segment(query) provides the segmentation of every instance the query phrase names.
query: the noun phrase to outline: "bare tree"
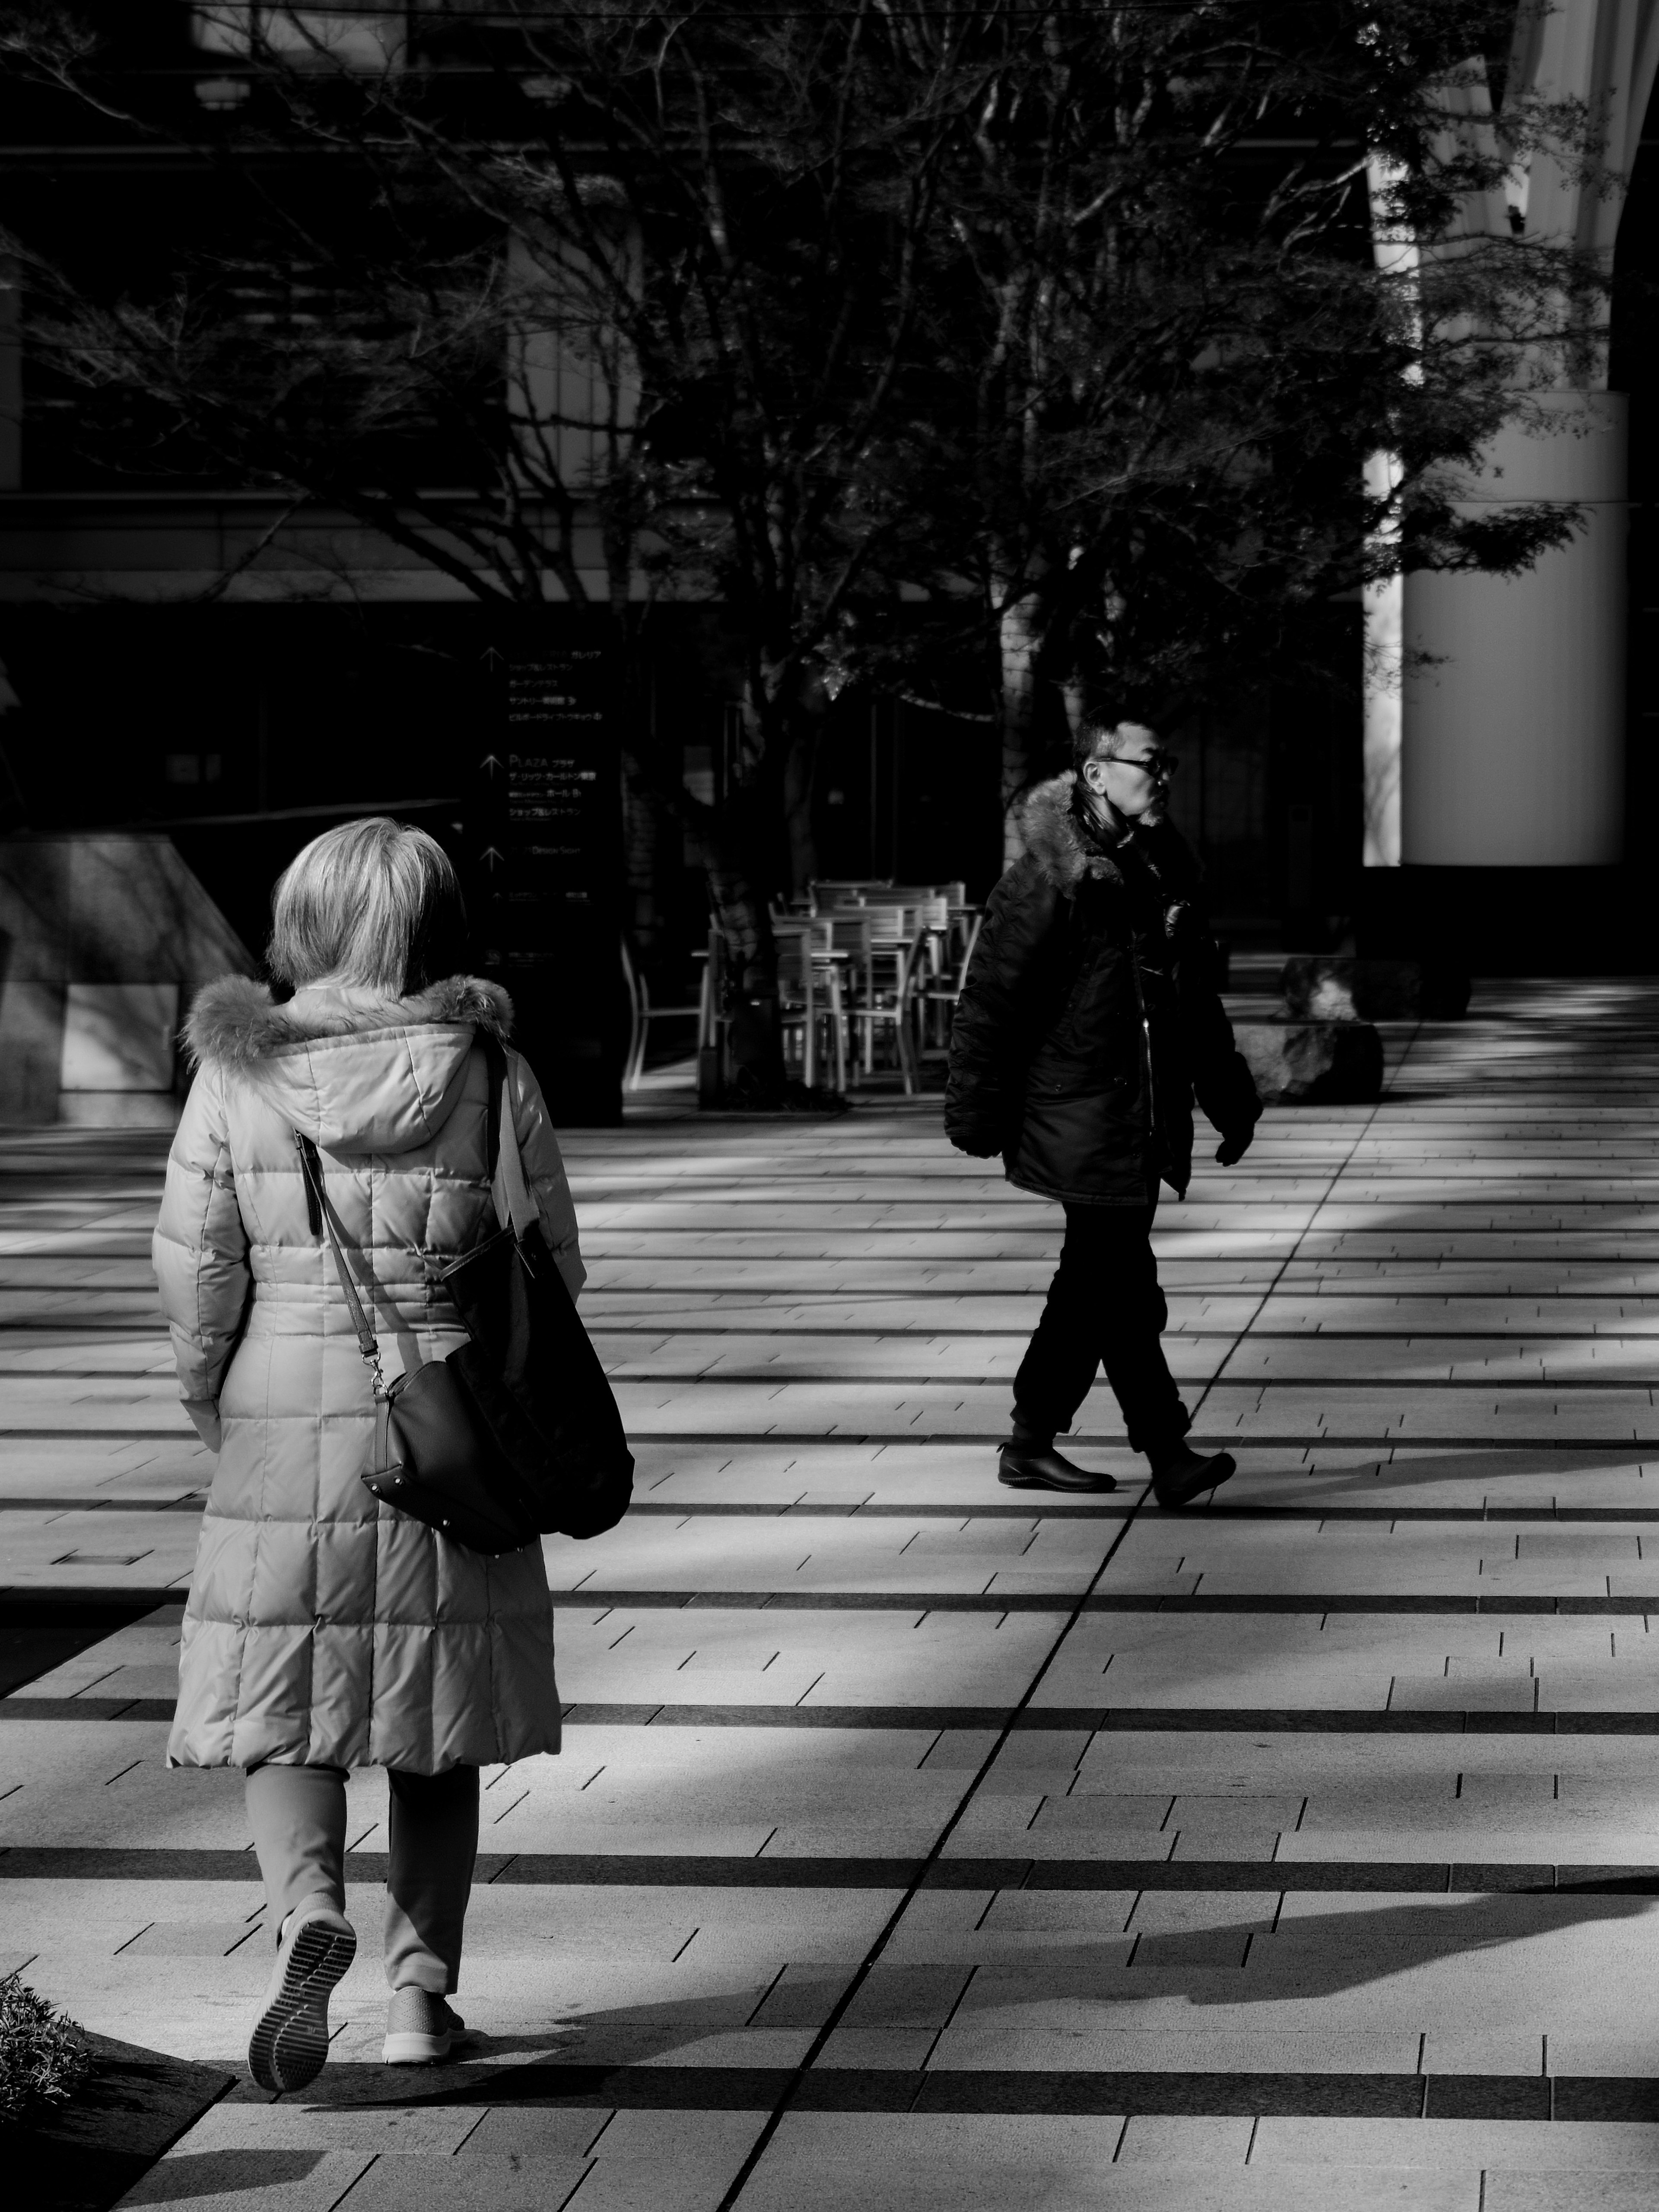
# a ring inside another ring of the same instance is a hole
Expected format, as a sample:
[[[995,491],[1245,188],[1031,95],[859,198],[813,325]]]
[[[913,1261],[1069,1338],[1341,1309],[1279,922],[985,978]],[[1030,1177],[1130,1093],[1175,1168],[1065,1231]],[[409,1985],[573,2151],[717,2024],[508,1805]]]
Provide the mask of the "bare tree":
[[[919,435],[882,464],[913,529],[893,556],[930,590],[932,617],[851,641],[848,660],[877,674],[962,651],[964,629],[978,633],[991,709],[1001,723],[1005,800],[1027,782],[1043,750],[1038,706],[1063,730],[1062,704],[1171,719],[1293,663],[1309,612],[1400,566],[1516,569],[1571,530],[1560,509],[1457,510],[1455,472],[1562,368],[1594,325],[1604,278],[1569,254],[1465,220],[1528,148],[1544,142],[1575,162],[1594,157],[1593,118],[1517,100],[1492,116],[1486,55],[1508,52],[1515,0],[1229,0],[1229,5],[988,9],[971,51],[985,74],[973,127],[953,138],[938,193],[939,228],[951,250],[931,272],[938,400]],[[932,10],[906,19],[905,39],[924,49],[940,34]],[[1374,255],[1374,225],[1419,250]],[[1364,465],[1379,449],[1397,458],[1384,482]]]
[[[1540,363],[1578,322],[1589,278],[1547,251],[1490,236],[1379,269],[1366,184],[1386,170],[1389,222],[1443,240],[1470,193],[1491,191],[1529,132],[1587,142],[1588,118],[1518,111],[1468,130],[1461,91],[1508,37],[1513,0],[1207,0],[1159,8],[1078,0],[829,0],[818,9],[732,11],[720,0],[512,0],[292,9],[211,0],[194,15],[223,83],[213,155],[236,222],[149,287],[100,294],[67,254],[25,236],[35,345],[88,416],[224,480],[258,482],[359,517],[532,633],[562,607],[640,668],[653,607],[671,598],[718,599],[744,659],[744,736],[729,789],[709,806],[654,759],[635,695],[629,771],[697,841],[739,983],[734,1034],[759,1096],[780,1085],[769,894],[811,876],[811,771],[826,695],[849,680],[930,690],[942,659],[979,672],[981,711],[1001,723],[1005,795],[1032,773],[1042,698],[1170,715],[1285,662],[1302,616],[1393,564],[1517,566],[1559,538],[1571,517],[1520,509],[1476,526],[1455,509],[1446,477],[1517,405],[1516,356]],[[0,7],[0,49],[40,86],[154,139],[181,127],[121,37],[118,8]],[[1378,448],[1400,457],[1382,495],[1365,491],[1361,465]]]
[[[31,343],[73,389],[94,434],[117,416],[127,450],[146,424],[174,461],[344,510],[442,572],[522,629],[561,607],[624,647],[633,671],[649,606],[665,597],[716,597],[744,657],[743,739],[728,790],[711,806],[654,765],[637,714],[629,748],[632,773],[696,837],[741,983],[736,1039],[763,1096],[780,1080],[768,896],[811,876],[811,768],[823,714],[824,652],[894,526],[890,503],[869,495],[878,458],[918,401],[916,367],[943,157],[976,100],[983,70],[963,58],[973,12],[920,58],[877,0],[754,17],[706,5],[568,8],[525,0],[489,10],[456,3],[395,11],[203,6],[196,19],[226,78],[216,160],[237,206],[239,247],[199,240],[158,289],[100,297],[67,255],[17,238],[34,298]],[[161,101],[90,9],[0,9],[0,49],[35,77],[152,138],[169,131]]]

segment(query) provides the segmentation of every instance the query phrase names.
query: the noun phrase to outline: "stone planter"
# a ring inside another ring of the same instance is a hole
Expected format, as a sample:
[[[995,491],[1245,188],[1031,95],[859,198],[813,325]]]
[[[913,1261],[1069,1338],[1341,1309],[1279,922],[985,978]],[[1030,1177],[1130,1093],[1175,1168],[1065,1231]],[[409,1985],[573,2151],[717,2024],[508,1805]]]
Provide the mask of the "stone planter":
[[[1288,1013],[1294,1018],[1323,1023],[1460,1018],[1467,1010],[1470,994],[1469,976],[1453,969],[1397,960],[1366,960],[1342,955],[1299,955],[1288,960],[1281,974],[1280,987]]]
[[[228,2071],[87,2033],[94,2055],[94,2073],[70,2102],[27,2122],[0,2128],[0,2160],[19,2192],[14,2201],[31,2212],[107,2212],[236,2080]]]
[[[1264,1101],[1321,1103],[1370,1103],[1380,1097],[1383,1073],[1382,1045],[1376,1028],[1357,1020],[1318,1021],[1288,1019],[1234,1022],[1235,1038]]]

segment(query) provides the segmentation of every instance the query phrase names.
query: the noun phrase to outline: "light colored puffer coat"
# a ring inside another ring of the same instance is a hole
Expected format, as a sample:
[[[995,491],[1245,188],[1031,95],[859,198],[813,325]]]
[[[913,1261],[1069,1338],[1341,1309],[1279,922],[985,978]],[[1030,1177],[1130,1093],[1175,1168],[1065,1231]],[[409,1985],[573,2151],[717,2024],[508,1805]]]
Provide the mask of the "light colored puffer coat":
[[[172,1151],[153,1255],[187,1411],[219,1458],[202,1526],[184,1626],[179,1702],[167,1752],[173,1765],[375,1764],[428,1774],[560,1748],[549,1588],[539,1545],[487,1560],[375,1499],[360,1481],[373,1450],[373,1392],[325,1238],[310,1231],[295,1130],[313,1139],[361,1289],[367,1268],[386,1379],[465,1341],[459,1316],[434,1279],[439,1268],[497,1230],[484,1146],[489,1076],[477,1029],[506,1036],[511,1004],[489,983],[459,976],[406,1000],[318,986],[277,1006],[262,986],[230,977],[198,996],[186,1037],[199,1067]],[[566,1285],[574,1296],[583,1279],[574,1217],[557,1146],[533,1074],[509,1052],[508,1082],[526,1175]]]

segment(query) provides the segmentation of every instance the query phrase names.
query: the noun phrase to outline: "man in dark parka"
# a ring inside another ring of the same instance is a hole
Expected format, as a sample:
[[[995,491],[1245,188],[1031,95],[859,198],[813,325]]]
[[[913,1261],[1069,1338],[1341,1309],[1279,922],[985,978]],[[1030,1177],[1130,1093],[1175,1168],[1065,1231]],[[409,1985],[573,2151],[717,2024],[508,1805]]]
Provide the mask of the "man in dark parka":
[[[945,1123],[952,1144],[974,1157],[1002,1156],[1010,1182],[1063,1204],[1066,1232],[1042,1316],[1016,1377],[1012,1437],[1000,1450],[1000,1480],[1012,1487],[1108,1491],[1113,1480],[1077,1467],[1055,1449],[1103,1363],[1134,1448],[1147,1455],[1159,1504],[1182,1505],[1234,1473],[1231,1455],[1198,1456],[1184,1443],[1189,1423],[1159,1341],[1167,1316],[1150,1241],[1160,1179],[1182,1196],[1191,1176],[1194,1095],[1223,1139],[1216,1158],[1230,1165],[1248,1148],[1261,1106],[1215,988],[1216,953],[1199,908],[1200,868],[1164,811],[1173,763],[1145,726],[1085,725],[1078,734],[1076,769],[1031,791],[1018,818],[1025,850],[994,889],[953,1025]]]

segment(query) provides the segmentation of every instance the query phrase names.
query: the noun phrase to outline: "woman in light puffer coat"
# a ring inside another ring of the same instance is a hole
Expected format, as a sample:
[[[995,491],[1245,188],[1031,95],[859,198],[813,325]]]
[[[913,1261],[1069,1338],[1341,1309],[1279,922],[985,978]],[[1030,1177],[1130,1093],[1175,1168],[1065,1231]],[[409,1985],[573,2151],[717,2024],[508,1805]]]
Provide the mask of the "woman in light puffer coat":
[[[377,1499],[359,1480],[372,1461],[372,1389],[325,1239],[310,1227],[296,1131],[318,1146],[326,1188],[380,1340],[387,1380],[467,1340],[437,1277],[448,1262],[494,1233],[502,1218],[486,1168],[488,1073],[479,1033],[506,1038],[512,1009],[500,989],[459,972],[465,921],[452,866],[425,833],[378,818],[331,831],[301,852],[276,887],[270,968],[293,994],[279,1005],[264,987],[232,976],[198,995],[185,1034],[198,1069],[172,1151],[153,1255],[188,1414],[217,1457],[186,1608],[170,1764],[246,1768],[248,1811],[279,1950],[249,2055],[262,2086],[291,2091],[313,2078],[327,2054],[327,1996],[354,1954],[343,1888],[346,1769],[385,1765],[391,1787],[386,1972],[393,1991],[384,2055],[391,2063],[446,2057],[462,2024],[451,2008],[477,1838],[479,1765],[560,1749],[560,1715],[546,1572],[538,1543],[495,1559],[464,1549]],[[507,1077],[525,1172],[562,1276],[574,1297],[584,1276],[560,1153],[533,1074],[509,1051]]]

